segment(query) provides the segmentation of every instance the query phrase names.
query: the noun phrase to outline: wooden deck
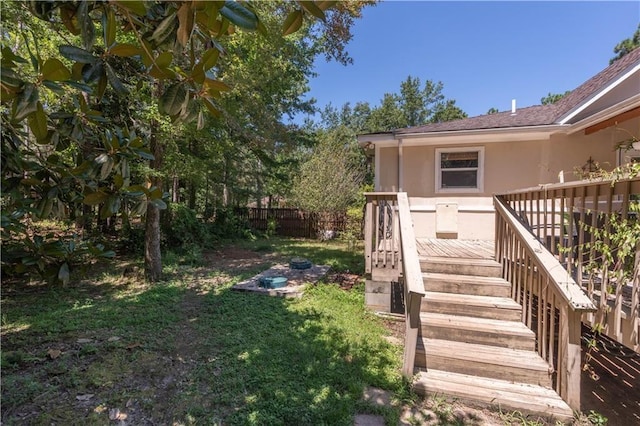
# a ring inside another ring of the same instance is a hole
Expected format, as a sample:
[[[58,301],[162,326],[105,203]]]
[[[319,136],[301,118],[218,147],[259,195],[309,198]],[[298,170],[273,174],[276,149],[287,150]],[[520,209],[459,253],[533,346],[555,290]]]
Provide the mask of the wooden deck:
[[[418,254],[420,258],[437,257],[469,259],[495,259],[494,252],[494,241],[484,240],[469,240],[447,239],[432,239],[418,238],[417,241]]]

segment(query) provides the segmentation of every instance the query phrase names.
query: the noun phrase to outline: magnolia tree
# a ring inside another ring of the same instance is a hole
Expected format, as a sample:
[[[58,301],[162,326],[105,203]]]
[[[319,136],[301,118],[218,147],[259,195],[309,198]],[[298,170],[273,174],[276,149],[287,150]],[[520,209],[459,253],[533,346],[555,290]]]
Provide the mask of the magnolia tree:
[[[25,1],[3,4],[2,57],[0,83],[2,131],[2,211],[3,271],[21,272],[35,270],[50,281],[68,282],[71,268],[89,255],[109,257],[115,254],[102,246],[73,235],[64,238],[40,233],[30,225],[32,219],[46,218],[53,214],[80,216],[88,210],[98,209],[101,219],[107,219],[121,211],[134,215],[146,215],[145,270],[149,280],[158,280],[161,272],[159,212],[167,206],[159,171],[163,163],[164,142],[161,136],[171,134],[170,128],[180,123],[194,123],[198,129],[206,124],[205,116],[225,117],[224,94],[233,90],[223,79],[224,71],[225,41],[239,30],[253,32],[257,38],[274,32],[260,18],[260,5],[242,1],[174,1],[156,2],[134,1]],[[298,1],[273,3],[270,11],[280,22],[277,32],[292,38],[301,28],[331,48],[319,51],[348,63],[344,47],[350,36],[348,28],[366,2]]]

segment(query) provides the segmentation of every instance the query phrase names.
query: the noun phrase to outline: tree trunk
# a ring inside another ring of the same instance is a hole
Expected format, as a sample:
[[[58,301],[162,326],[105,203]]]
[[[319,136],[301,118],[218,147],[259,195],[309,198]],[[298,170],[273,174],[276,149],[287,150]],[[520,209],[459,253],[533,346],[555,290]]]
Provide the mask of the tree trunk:
[[[152,204],[148,202],[146,215],[145,238],[145,275],[148,281],[153,282],[160,280],[162,272],[162,263],[160,245],[160,210]],[[150,160],[150,168],[153,170],[159,170],[162,164],[162,148],[157,140],[158,125],[154,119],[151,124],[150,148],[155,160]],[[162,189],[162,179],[156,176],[150,179],[151,185]]]
[[[196,208],[196,205],[197,187],[195,182],[194,179],[191,179],[188,184],[189,192],[189,196],[188,207],[193,210],[197,209]]]
[[[179,179],[177,175],[173,175],[172,190],[172,203],[178,203],[179,201]]]

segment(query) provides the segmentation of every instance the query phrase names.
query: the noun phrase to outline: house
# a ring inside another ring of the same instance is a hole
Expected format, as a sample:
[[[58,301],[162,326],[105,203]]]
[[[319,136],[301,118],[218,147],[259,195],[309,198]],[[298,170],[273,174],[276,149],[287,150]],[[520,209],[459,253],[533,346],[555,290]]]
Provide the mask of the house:
[[[634,209],[640,189],[640,176],[628,176],[614,180],[580,180],[581,175],[598,167],[610,169],[640,157],[632,143],[640,138],[640,49],[636,49],[592,78],[553,105],[527,107],[506,112],[376,134],[359,135],[360,145],[375,152],[375,192],[365,194],[365,304],[370,310],[404,315],[405,331],[402,373],[412,381],[415,392],[426,394],[434,393],[522,412],[531,412],[571,421],[576,410],[605,412],[613,423],[626,424],[629,418],[640,418],[640,397],[631,384],[640,380],[640,371],[626,362],[640,354],[640,251],[635,256],[636,266],[623,281],[613,271],[616,265],[623,269],[627,259],[607,264],[594,246],[597,230],[612,231],[616,223],[638,223]],[[619,346],[620,359],[608,352],[621,366],[585,364],[588,336],[583,335],[583,325],[595,326],[599,334],[627,347]],[[595,383],[593,377],[609,374],[609,380]],[[606,390],[603,382],[616,387]]]
[[[621,142],[640,137],[640,49],[636,49],[587,81],[555,104],[516,108],[515,101],[511,111],[373,134],[360,135],[358,139],[361,146],[375,151],[375,191],[406,192],[410,198],[411,212],[417,237],[493,240],[494,236],[494,211],[491,195],[517,189],[579,179],[582,171],[592,171],[598,167],[611,169],[640,154]]]

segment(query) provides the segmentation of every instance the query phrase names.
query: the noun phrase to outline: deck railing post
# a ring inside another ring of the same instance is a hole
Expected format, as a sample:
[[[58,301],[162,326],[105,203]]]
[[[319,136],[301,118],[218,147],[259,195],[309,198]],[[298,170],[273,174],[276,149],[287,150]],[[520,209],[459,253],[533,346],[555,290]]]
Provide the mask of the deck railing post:
[[[565,303],[560,306],[560,342],[562,359],[560,361],[561,365],[559,369],[560,395],[572,409],[580,411],[581,374],[582,370],[581,365],[581,312],[570,309]]]

